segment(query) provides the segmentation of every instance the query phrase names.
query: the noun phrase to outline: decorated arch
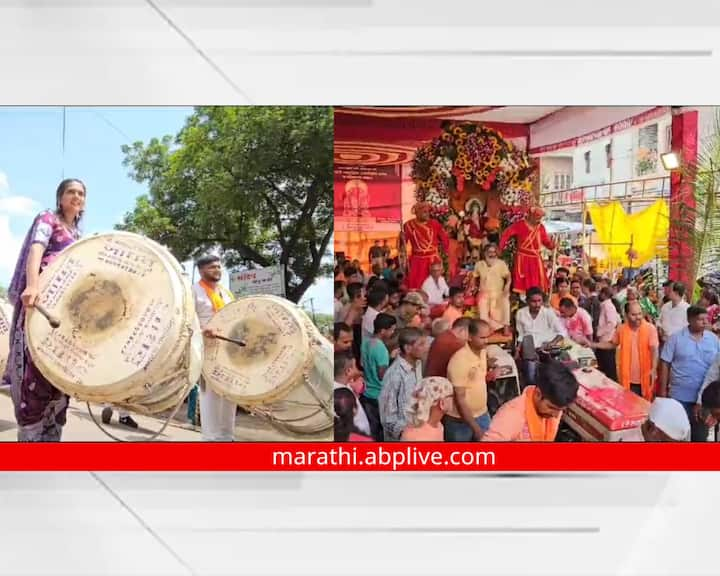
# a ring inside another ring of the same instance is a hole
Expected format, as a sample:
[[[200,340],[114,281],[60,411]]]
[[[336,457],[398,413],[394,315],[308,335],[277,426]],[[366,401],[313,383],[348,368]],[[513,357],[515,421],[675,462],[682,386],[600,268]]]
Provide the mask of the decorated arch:
[[[441,133],[416,151],[412,167],[412,177],[415,184],[416,199],[429,204],[432,216],[443,223],[451,237],[449,253],[443,258],[450,277],[456,274],[466,257],[478,258],[483,238],[487,236],[496,242],[501,231],[526,213],[532,203],[535,178],[535,166],[526,153],[504,137],[500,131],[475,123],[443,122]],[[511,243],[505,253],[506,260],[511,263],[516,247]]]
[[[499,131],[478,124],[445,122],[440,135],[418,149],[413,162],[412,177],[416,184],[417,199],[429,203],[433,216],[446,222],[453,215],[460,217],[468,200],[483,197],[488,219],[503,216],[510,220],[524,212],[530,204],[533,187],[534,166],[527,154],[505,138]]]

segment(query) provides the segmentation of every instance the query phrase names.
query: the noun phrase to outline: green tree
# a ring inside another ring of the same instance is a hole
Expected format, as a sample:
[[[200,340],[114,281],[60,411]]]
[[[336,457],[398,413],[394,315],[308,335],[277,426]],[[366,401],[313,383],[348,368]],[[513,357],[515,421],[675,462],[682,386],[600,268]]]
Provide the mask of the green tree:
[[[334,317],[332,315],[322,314],[316,314],[314,318],[314,322],[317,328],[325,335],[329,335],[332,331],[334,321]]]
[[[182,262],[209,250],[218,250],[227,266],[263,267],[278,264],[284,267],[287,297],[296,303],[318,276],[330,273],[330,265],[323,261],[333,232],[333,115],[330,107],[197,107],[178,134],[122,147],[132,179],[148,185],[149,194],[139,198],[133,211],[127,214],[118,228],[144,234],[167,246]]]

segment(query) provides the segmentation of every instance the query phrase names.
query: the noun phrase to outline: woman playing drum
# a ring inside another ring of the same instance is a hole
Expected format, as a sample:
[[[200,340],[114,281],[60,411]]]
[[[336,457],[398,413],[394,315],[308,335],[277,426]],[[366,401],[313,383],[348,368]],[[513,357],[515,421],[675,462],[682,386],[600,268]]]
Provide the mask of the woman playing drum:
[[[18,441],[60,441],[68,404],[68,397],[47,381],[33,363],[27,349],[25,326],[26,309],[35,305],[39,295],[39,276],[58,254],[80,237],[78,226],[84,213],[86,194],[85,184],[76,179],[68,179],[61,182],[56,191],[56,210],[41,212],[35,219],[25,239],[8,292],[10,302],[15,306],[10,335],[10,355],[3,381],[10,385],[18,427]]]

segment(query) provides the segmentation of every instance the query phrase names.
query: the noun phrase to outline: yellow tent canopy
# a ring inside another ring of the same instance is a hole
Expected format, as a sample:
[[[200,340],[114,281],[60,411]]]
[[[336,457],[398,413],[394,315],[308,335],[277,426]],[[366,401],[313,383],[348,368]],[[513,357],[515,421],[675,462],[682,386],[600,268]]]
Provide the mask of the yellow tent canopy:
[[[657,257],[667,258],[667,243],[669,227],[669,211],[667,203],[663,200],[658,200],[643,211],[628,215],[620,202],[616,201],[604,205],[590,204],[588,208],[598,239],[603,245],[603,251],[609,261],[610,268],[632,266],[637,267],[645,264]],[[631,262],[628,253],[631,248],[634,256]]]

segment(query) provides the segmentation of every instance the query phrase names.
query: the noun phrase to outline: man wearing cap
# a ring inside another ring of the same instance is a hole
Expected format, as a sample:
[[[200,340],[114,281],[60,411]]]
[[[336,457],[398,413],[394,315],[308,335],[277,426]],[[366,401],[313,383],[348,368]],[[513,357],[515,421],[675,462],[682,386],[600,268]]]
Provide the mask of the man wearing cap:
[[[626,442],[689,442],[691,435],[691,426],[685,409],[681,403],[671,398],[656,397],[651,405],[647,420],[638,428],[625,435],[621,441]]]
[[[430,218],[430,206],[424,202],[417,202],[413,208],[414,218],[404,224],[400,235],[399,244],[402,251],[408,241],[411,245],[412,252],[408,262],[408,271],[407,286],[409,290],[420,289],[424,281],[430,274],[430,268],[432,263],[440,258],[439,246],[442,246],[447,255],[449,245],[449,238],[442,225],[436,220]]]
[[[407,327],[420,327],[421,323],[421,312],[425,306],[424,298],[417,292],[410,292],[403,297],[399,307],[395,314],[397,321],[397,331]]]
[[[539,207],[534,207],[529,210],[526,218],[518,221],[511,225],[503,232],[499,245],[499,250],[502,254],[511,239],[515,237],[517,244],[517,250],[513,264],[513,291],[523,295],[531,287],[538,287],[545,293],[549,292],[548,281],[541,253],[542,245],[551,250],[555,247],[555,243],[550,239],[542,222],[544,211]]]
[[[233,295],[219,283],[222,277],[222,266],[219,256],[209,255],[198,259],[196,263],[200,276],[200,281],[193,285],[193,293],[196,310],[201,328],[205,337],[212,338],[220,334],[207,327],[213,316],[223,307],[234,300]],[[213,442],[233,441],[235,424],[236,408],[235,404],[219,395],[207,386],[201,377],[200,384],[200,405],[202,437],[204,441]]]

